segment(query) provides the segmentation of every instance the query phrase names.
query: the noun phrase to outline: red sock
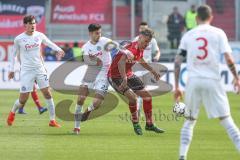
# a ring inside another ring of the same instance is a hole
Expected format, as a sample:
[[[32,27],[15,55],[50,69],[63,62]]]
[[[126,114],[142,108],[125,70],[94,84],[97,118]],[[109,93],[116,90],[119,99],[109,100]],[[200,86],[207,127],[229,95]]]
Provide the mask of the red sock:
[[[131,113],[132,121],[133,123],[137,123],[139,121],[138,118],[137,105],[138,104],[129,104],[129,109]]]
[[[146,119],[146,123],[149,125],[152,125],[153,124],[152,113],[152,99],[144,100],[143,98],[143,107]]]
[[[38,96],[38,95],[36,90],[35,89],[32,93],[31,91],[31,95],[34,102],[38,108],[38,109],[42,107],[41,106]]]

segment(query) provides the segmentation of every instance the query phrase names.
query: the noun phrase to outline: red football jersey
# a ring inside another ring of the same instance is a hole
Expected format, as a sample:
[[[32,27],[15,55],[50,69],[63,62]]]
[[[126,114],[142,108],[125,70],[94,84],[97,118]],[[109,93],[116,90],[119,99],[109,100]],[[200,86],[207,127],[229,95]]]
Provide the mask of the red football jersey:
[[[124,47],[128,50],[128,52],[120,51],[119,52],[113,60],[108,73],[108,77],[115,78],[121,78],[121,76],[118,67],[118,63],[120,59],[123,54],[127,55],[127,59],[128,59],[126,63],[125,69],[127,77],[129,77],[133,75],[132,68],[133,65],[138,61],[143,58],[143,50],[139,50],[137,42],[133,42]]]

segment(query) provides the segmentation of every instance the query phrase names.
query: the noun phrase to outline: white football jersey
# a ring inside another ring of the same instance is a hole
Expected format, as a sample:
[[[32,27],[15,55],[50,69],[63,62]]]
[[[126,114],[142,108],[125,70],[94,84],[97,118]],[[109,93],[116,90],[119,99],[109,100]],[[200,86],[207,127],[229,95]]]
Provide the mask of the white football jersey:
[[[152,39],[149,44],[145,49],[143,53],[143,57],[145,61],[146,59],[146,62],[152,62],[153,57],[153,53],[156,53],[154,52],[159,51],[159,46],[158,48],[157,42],[155,38],[152,38]],[[134,41],[137,41],[139,37],[138,35],[137,37],[135,37]]]
[[[220,54],[223,53],[227,53],[225,52],[231,53],[232,51],[229,45],[227,37],[224,31],[223,30],[213,26],[206,24],[202,24],[204,25],[200,25],[186,33],[182,38],[180,44],[179,49],[186,50],[187,52],[187,65],[188,73],[189,77],[199,77],[216,79],[220,79],[220,71],[219,67],[220,61]]]
[[[14,39],[14,43],[13,52],[11,55],[12,57],[9,59],[11,60],[10,71],[14,71],[14,66],[15,58],[18,54],[19,55],[21,63],[21,70],[29,70],[42,69],[43,67],[43,61],[41,55],[41,44],[43,43],[51,48],[56,51],[61,51],[62,49],[48,39],[43,33],[36,31],[32,34],[34,35],[27,35],[25,32],[19,35]]]
[[[110,52],[105,50],[106,44],[112,41],[111,39],[104,37],[100,37],[99,41],[95,44],[93,44],[89,41],[84,44],[82,48],[84,53],[82,54],[85,56],[87,56],[92,55],[97,57],[101,60],[103,65],[100,72],[98,76],[103,76],[103,78],[107,78],[107,73],[111,64],[111,60],[112,61]]]

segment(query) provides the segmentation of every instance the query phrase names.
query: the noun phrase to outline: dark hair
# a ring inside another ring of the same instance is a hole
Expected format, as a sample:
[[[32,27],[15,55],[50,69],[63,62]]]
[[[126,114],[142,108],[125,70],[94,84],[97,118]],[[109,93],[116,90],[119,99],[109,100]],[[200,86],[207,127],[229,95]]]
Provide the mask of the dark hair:
[[[146,29],[140,32],[140,34],[146,36],[150,38],[153,38],[154,34],[154,31],[152,29],[148,28],[146,28]]]
[[[142,22],[138,25],[140,26],[144,25],[145,26],[149,24],[146,22]]]
[[[101,29],[101,25],[99,24],[90,24],[88,27],[88,31],[91,32],[96,31],[100,29]]]
[[[76,47],[78,47],[78,42],[74,42],[73,46]]]
[[[202,5],[198,7],[197,11],[197,15],[200,20],[204,21],[210,18],[212,14],[212,10],[210,6],[206,5]]]
[[[27,15],[23,18],[23,22],[24,24],[31,23],[34,19],[36,22],[35,16],[31,15]]]

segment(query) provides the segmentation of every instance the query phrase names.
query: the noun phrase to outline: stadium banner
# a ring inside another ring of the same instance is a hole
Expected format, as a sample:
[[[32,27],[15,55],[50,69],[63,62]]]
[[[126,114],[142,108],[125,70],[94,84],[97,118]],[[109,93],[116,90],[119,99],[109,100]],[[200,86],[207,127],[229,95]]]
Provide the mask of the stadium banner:
[[[20,76],[19,64],[16,64],[15,69],[15,77],[14,79],[9,81],[8,79],[9,63],[5,62],[1,62],[0,65],[0,89],[17,89],[19,88]],[[81,79],[82,79],[84,75],[78,73],[85,73],[87,67],[85,66],[81,66],[69,73],[67,77],[65,77],[64,82],[67,85],[73,85],[77,87],[81,84]],[[222,80],[221,78],[222,84],[223,84],[226,91],[234,91],[233,89],[232,82],[233,78],[231,73],[227,67],[226,65],[221,65],[220,64]],[[160,63],[164,65],[168,68],[168,72],[160,79],[162,80],[173,85],[174,85],[174,74],[173,70],[174,68],[174,64],[170,63]],[[184,91],[186,85],[187,77],[186,64],[183,64],[182,67],[180,77],[180,86]],[[65,62],[46,62],[45,65],[49,75],[50,76],[53,71],[62,64]],[[240,72],[240,65],[237,65],[238,72]]]
[[[26,15],[33,15],[36,17],[37,25],[37,30],[41,32],[45,33],[45,0],[30,1],[24,0],[0,0],[0,35],[3,36],[10,37],[15,36],[19,34],[24,31],[23,22],[23,17]]]
[[[72,24],[84,24],[95,23],[108,24],[112,24],[112,0],[78,0],[76,4],[76,0],[52,0],[51,17],[51,23]]]
[[[0,62],[3,61],[7,61],[8,59],[8,55],[10,54],[13,44],[13,42],[11,41],[0,41]],[[233,56],[236,64],[240,64],[240,42],[236,41],[237,42],[229,42],[233,52],[232,53]],[[72,47],[74,42],[57,41],[54,41],[57,45],[62,46],[64,46],[65,43],[67,43]],[[224,56],[223,52],[220,57],[220,62],[223,64],[225,64]],[[82,46],[84,42],[82,41],[79,42],[80,46]]]
[[[13,42],[7,41],[9,42],[5,41],[4,42],[0,42],[0,62],[3,61],[9,61],[8,58],[8,54],[10,54],[12,50],[13,46]]]

